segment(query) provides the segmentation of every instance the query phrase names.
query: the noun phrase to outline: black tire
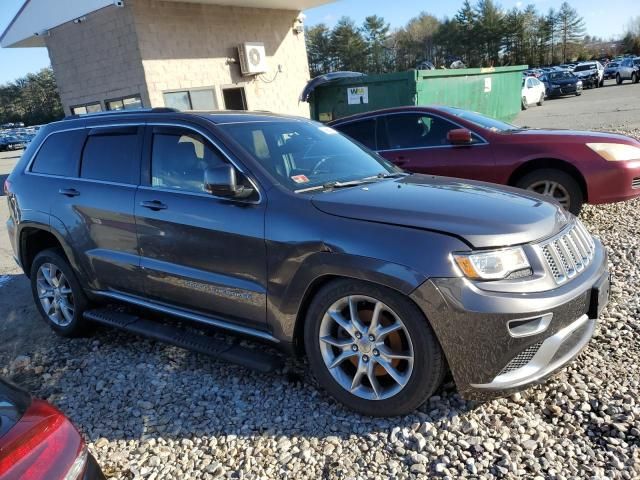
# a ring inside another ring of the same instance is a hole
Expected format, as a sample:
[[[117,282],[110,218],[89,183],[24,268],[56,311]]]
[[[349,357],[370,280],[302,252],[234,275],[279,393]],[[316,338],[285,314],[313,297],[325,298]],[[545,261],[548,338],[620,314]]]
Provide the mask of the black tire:
[[[344,279],[332,282],[321,289],[314,298],[307,312],[304,337],[306,352],[313,372],[319,384],[335,398],[349,408],[364,415],[375,416],[394,416],[407,414],[413,411],[430,398],[441,384],[447,372],[447,365],[440,345],[430,325],[420,310],[407,297],[387,288],[355,280]],[[331,374],[322,356],[319,338],[322,319],[329,308],[336,302],[352,295],[367,296],[384,303],[401,318],[413,346],[414,358],[414,365],[408,381],[402,389],[389,398],[379,400],[362,398],[348,391],[338,383]]]
[[[526,110],[528,109],[528,105],[526,97],[522,97],[521,106],[522,110]]]
[[[562,186],[569,196],[569,205],[566,209],[575,215],[579,215],[584,203],[584,195],[578,181],[571,175],[561,170],[550,168],[546,168],[533,171],[527,174],[517,181],[516,186],[523,189],[528,190],[537,183],[545,181],[554,182]]]
[[[621,85],[623,81],[619,73],[617,73],[616,76],[616,83],[617,85]]]
[[[545,99],[545,95],[543,94],[545,93],[541,94],[540,100],[537,103],[538,106],[543,106],[544,101]]]
[[[631,76],[631,83],[637,83],[638,79],[637,75],[634,71]]]
[[[604,77],[600,82],[599,85],[600,87],[604,87],[605,79],[604,81]]]
[[[90,328],[90,323],[83,318],[83,314],[89,307],[89,302],[74,273],[62,251],[58,249],[49,249],[41,252],[36,256],[31,266],[30,279],[32,292],[36,306],[42,317],[52,329],[58,334],[64,337],[75,337],[82,336],[89,332]],[[55,323],[51,320],[45,311],[39,297],[38,288],[38,272],[41,266],[46,263],[53,264],[60,270],[66,279],[71,292],[73,303],[73,316],[71,322],[67,325],[62,326]]]

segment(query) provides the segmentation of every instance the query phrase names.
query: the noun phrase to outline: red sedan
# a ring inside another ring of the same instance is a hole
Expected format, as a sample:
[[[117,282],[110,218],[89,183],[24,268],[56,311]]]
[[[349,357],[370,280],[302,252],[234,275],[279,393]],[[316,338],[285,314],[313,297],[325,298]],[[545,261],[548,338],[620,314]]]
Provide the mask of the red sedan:
[[[0,480],[104,480],[104,476],[93,458],[89,453],[78,431],[62,413],[44,401],[31,399],[29,395],[16,387],[0,379]]]
[[[358,141],[404,169],[413,172],[472,179],[519,187],[552,197],[570,211],[577,214],[585,202],[593,204],[617,202],[640,196],[640,142],[630,137],[608,133],[531,129],[520,128],[476,113],[450,107],[436,106],[432,107],[403,107],[366,113],[336,120],[329,125]]]

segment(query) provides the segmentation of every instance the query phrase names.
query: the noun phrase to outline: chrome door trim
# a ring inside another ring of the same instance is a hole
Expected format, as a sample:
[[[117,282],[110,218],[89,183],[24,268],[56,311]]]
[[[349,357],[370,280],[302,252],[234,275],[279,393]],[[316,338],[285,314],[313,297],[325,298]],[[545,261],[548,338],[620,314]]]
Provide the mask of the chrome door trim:
[[[146,308],[173,316],[212,326],[240,334],[246,335],[268,341],[274,343],[280,343],[280,340],[276,338],[267,332],[252,328],[234,324],[223,320],[209,317],[192,312],[171,307],[137,297],[117,292],[95,291],[93,293],[99,296],[105,297]]]

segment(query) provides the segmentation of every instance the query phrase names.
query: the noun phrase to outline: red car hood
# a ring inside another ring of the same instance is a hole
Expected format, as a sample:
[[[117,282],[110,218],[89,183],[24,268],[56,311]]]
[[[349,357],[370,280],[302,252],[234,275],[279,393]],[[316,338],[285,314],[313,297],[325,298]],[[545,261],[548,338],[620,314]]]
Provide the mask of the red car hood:
[[[610,143],[622,143],[640,146],[640,142],[630,137],[624,135],[606,132],[579,131],[573,130],[551,129],[521,129],[495,134],[499,138],[509,139],[509,138],[520,141],[540,141],[543,136],[545,141],[551,142],[568,143],[572,142],[579,143],[593,142]]]

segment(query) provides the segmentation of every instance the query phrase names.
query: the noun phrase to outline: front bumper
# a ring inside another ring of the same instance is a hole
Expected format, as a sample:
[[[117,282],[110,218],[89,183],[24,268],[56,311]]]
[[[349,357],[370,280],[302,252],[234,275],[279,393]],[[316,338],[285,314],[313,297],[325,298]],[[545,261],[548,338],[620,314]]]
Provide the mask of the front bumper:
[[[587,184],[588,190],[588,202],[592,204],[610,203],[629,200],[640,197],[640,160],[609,162],[599,159],[597,159],[603,166],[594,174],[588,176]]]
[[[505,395],[531,384],[541,382],[571,361],[588,344],[596,325],[597,310],[593,288],[608,281],[607,255],[598,241],[593,261],[586,270],[570,281],[552,290],[533,293],[522,292],[510,293],[488,291],[463,278],[431,279],[412,293],[412,297],[425,313],[441,344],[459,391],[465,398],[483,400]]]
[[[569,85],[558,87],[549,87],[547,90],[547,95],[550,97],[554,97],[566,95],[573,95],[582,91],[584,87],[577,85]]]

